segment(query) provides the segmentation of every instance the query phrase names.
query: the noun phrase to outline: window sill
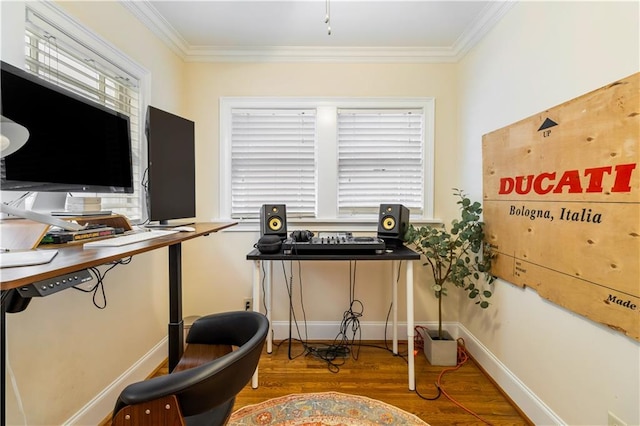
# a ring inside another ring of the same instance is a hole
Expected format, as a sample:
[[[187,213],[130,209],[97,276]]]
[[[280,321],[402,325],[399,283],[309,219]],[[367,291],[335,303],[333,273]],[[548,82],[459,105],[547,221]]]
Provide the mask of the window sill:
[[[340,219],[287,219],[287,226],[288,232],[295,230],[310,230],[314,232],[365,232],[373,233],[377,232],[377,223],[375,219],[364,219],[342,218]],[[259,232],[260,228],[259,219],[246,219],[239,220],[237,225],[226,229],[227,232]],[[441,219],[429,219],[417,218],[410,221],[415,226],[427,225],[428,224],[439,225],[443,223]],[[227,221],[231,219],[211,219],[211,221]]]

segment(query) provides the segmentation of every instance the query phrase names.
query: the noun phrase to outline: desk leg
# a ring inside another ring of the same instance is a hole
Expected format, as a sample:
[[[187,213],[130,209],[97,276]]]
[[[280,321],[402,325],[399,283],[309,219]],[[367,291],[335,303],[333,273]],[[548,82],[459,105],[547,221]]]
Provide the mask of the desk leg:
[[[269,328],[266,341],[267,349],[267,353],[272,353],[272,331],[271,318],[272,296],[271,282],[272,282],[272,261],[262,261],[265,262],[265,280],[266,284],[265,293],[265,300],[264,300],[266,312],[265,313],[269,323]],[[261,265],[261,260],[254,260],[253,287],[253,292],[252,296],[253,300],[253,311],[260,312],[260,283],[261,273],[260,269]],[[252,388],[256,389],[259,385],[258,372],[257,366],[252,379]]]
[[[413,269],[413,261],[407,259],[406,264],[406,274],[407,320],[408,353],[407,355],[408,359],[408,382],[409,390],[415,390],[415,367],[414,344],[415,331],[414,322],[414,292]]]
[[[273,261],[266,261],[266,268],[265,275],[266,273],[265,281],[266,285],[265,292],[265,302],[267,319],[269,320],[269,328],[267,340],[267,353],[271,354],[273,350],[272,347],[273,338],[272,315],[272,288],[273,266]]]
[[[261,268],[262,262],[264,262],[265,270],[265,298],[264,303],[266,311],[265,314],[269,322],[269,328],[266,341],[267,349],[267,353],[272,353],[272,340],[271,309],[272,304],[271,289],[271,261],[266,261],[254,260],[253,287],[253,311],[260,312],[260,294]]]
[[[398,266],[398,261],[393,260],[392,263],[392,302],[393,328],[392,332],[393,340],[393,354],[398,355],[398,277],[399,273]]]
[[[5,305],[4,301],[0,305],[0,320],[1,342],[1,371],[0,376],[2,381],[1,384],[1,396],[2,400],[0,406],[0,425],[5,426],[6,400],[5,402],[6,394],[6,325],[6,316]],[[5,296],[5,291],[0,291],[1,296]]]
[[[253,283],[252,295],[253,301],[253,309],[256,313],[260,311],[260,271],[261,261],[257,260],[255,262],[254,260]],[[255,371],[252,377],[252,388],[258,388],[258,367],[256,367]]]
[[[182,295],[181,252],[181,243],[168,246],[169,252],[169,311],[168,338],[169,352],[168,356],[169,360],[169,372],[175,368],[183,354],[184,349],[183,344],[183,339],[184,327],[182,315]]]

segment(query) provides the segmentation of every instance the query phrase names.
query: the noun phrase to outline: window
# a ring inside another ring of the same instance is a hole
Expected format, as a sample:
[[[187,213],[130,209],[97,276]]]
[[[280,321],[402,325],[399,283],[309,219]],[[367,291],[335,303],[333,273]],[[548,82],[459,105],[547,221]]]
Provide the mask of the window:
[[[231,182],[231,201],[233,217],[251,217],[254,213],[259,211],[262,204],[271,203],[285,204],[289,206],[288,213],[300,217],[313,217],[315,213],[316,190],[315,162],[315,110],[232,109]]]
[[[360,213],[377,213],[380,202],[402,204],[416,214],[423,214],[423,184],[424,180],[423,151],[423,111],[419,109],[409,110],[374,110],[339,109],[338,114],[338,211],[340,215],[352,215]]]
[[[431,218],[433,213],[433,98],[405,99],[222,98],[220,112],[221,146],[220,167],[220,196],[221,216],[238,220],[258,218],[261,204],[286,204],[288,219],[322,221],[374,221],[381,203],[400,203],[409,208],[414,217]]]
[[[25,69],[46,80],[129,116],[130,120],[135,194],[99,194],[102,200],[102,208],[124,215],[133,220],[141,220],[143,200],[141,187],[143,156],[141,135],[142,99],[140,70],[129,61],[123,60],[119,53],[113,54],[112,49],[99,40],[91,39],[78,24],[63,16],[53,7],[40,3],[40,8],[30,4],[26,10],[25,41]],[[109,54],[119,57],[118,61],[108,58]],[[77,36],[82,32],[85,36]]]

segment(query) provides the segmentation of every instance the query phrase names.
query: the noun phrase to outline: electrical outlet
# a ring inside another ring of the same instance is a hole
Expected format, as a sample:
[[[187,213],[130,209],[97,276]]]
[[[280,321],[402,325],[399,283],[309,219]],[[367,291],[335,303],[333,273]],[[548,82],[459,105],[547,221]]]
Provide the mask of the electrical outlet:
[[[611,412],[609,410],[608,415],[608,426],[626,426],[628,425],[617,416]]]
[[[245,311],[249,311],[253,310],[253,303],[252,305],[253,300],[250,298],[245,298],[244,301],[244,309]]]

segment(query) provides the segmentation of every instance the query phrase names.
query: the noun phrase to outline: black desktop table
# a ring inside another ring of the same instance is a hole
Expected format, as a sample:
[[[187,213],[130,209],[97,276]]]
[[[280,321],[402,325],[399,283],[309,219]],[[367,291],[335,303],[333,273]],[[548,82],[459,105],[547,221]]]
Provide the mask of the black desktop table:
[[[282,252],[271,254],[264,254],[255,249],[248,253],[246,259],[254,262],[253,287],[253,304],[254,310],[259,310],[260,302],[260,291],[261,263],[265,261],[265,304],[271,329],[272,284],[272,261],[392,261],[393,333],[393,353],[398,355],[397,314],[397,286],[399,271],[398,265],[400,261],[406,261],[406,302],[408,351],[408,384],[410,391],[415,389],[414,359],[413,355],[414,347],[414,323],[413,260],[420,260],[420,254],[405,246],[399,246],[387,250],[383,253],[350,253],[346,251],[338,251],[286,254]],[[272,331],[270,328],[267,339],[267,352],[272,353]],[[258,385],[257,370],[252,383],[255,389]]]

